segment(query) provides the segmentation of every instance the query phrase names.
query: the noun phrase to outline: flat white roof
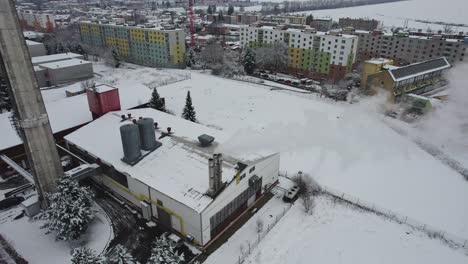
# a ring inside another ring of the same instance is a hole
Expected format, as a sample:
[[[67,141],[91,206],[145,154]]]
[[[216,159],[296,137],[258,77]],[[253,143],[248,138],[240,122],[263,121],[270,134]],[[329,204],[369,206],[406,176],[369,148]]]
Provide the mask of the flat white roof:
[[[70,59],[69,59],[40,64],[41,67],[52,69],[63,68],[71,67],[79,65],[92,64],[91,62],[84,60],[72,58]]]
[[[66,140],[105,162],[114,166],[116,170],[129,175],[133,178],[170,197],[184,204],[198,212],[202,211],[213,200],[205,194],[209,187],[208,160],[220,145],[228,138],[223,132],[195,123],[149,108],[121,111],[109,113],[66,136]],[[130,113],[134,118],[149,117],[159,124],[160,129],[155,132],[157,138],[171,126],[173,134],[157,140],[162,143],[162,146],[150,153],[136,164],[132,166],[120,160],[124,157],[119,127],[125,124],[131,123],[131,121],[122,121],[120,116]],[[240,160],[224,156],[223,171],[223,182],[230,182],[236,174],[234,167]],[[215,137],[213,145],[207,148],[199,147],[198,136],[205,134]]]
[[[31,58],[32,62],[34,65],[38,64],[45,63],[53,61],[66,60],[73,58],[82,57],[83,55],[78,54],[69,52],[68,53],[64,53],[49,55],[33,57]]]
[[[27,45],[28,46],[32,46],[43,45],[43,43],[38,42],[29,40],[25,40]]]
[[[387,63],[392,61],[393,60],[382,58],[372,58],[374,59],[367,60],[366,63],[377,64]]]

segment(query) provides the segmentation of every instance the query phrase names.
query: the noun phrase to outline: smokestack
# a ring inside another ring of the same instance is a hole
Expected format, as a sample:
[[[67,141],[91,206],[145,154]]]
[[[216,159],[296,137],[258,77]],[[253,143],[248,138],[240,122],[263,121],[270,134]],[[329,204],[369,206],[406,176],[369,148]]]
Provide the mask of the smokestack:
[[[217,191],[221,189],[222,185],[222,168],[223,158],[221,153],[217,155],[216,174],[216,187]]]
[[[216,189],[215,182],[216,184],[215,177],[215,162],[213,158],[211,158],[208,160],[209,170],[209,193],[212,194],[216,193]]]

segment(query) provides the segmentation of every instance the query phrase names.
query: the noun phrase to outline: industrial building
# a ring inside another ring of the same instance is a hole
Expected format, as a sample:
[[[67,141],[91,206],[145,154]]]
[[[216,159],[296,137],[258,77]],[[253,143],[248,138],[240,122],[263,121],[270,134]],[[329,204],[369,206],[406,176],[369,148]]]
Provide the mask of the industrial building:
[[[47,54],[44,44],[42,43],[37,42],[29,40],[26,40],[26,44],[27,46],[31,57],[43,56]]]
[[[445,57],[444,57],[434,59],[409,65],[401,67],[399,67],[388,64],[382,66],[382,70],[376,73],[368,75],[367,79],[367,83],[365,91],[370,94],[375,93],[377,89],[382,88],[389,92],[390,100],[395,101],[400,100],[402,95],[411,93],[419,95],[439,87],[443,85],[443,71],[451,67],[451,65]]]
[[[56,86],[57,85],[79,81],[93,78],[94,76],[93,67],[91,62],[85,60],[83,55],[72,53],[63,53],[57,54],[43,56],[33,57],[31,59],[33,65],[36,78],[40,87]]]
[[[468,38],[458,37],[446,36],[439,33],[425,36],[421,36],[411,35],[407,32],[393,33],[386,33],[378,30],[372,31],[367,31],[348,29],[343,33],[353,34],[359,37],[358,48],[358,54],[357,58],[358,62],[363,62],[372,58],[377,58],[381,57],[393,60],[396,65],[403,65],[438,58],[444,56],[452,64],[465,61],[464,60],[468,45]]]
[[[39,64],[38,66],[34,66],[35,73],[40,87],[52,86],[84,80],[93,78],[94,75],[92,63],[87,60],[73,59],[64,60],[46,63]]]
[[[241,33],[240,40],[242,45],[254,48],[278,42],[284,42],[288,47],[288,69],[290,73],[297,74],[299,73],[305,76],[317,79],[325,78],[335,80],[344,79],[345,75],[351,72],[355,62],[358,44],[358,40],[357,36],[343,34],[334,31],[330,32],[318,32],[308,26],[304,29],[295,29],[284,26],[278,26],[274,27],[270,26],[254,25],[250,26],[241,26]]]
[[[250,207],[265,193],[275,186],[278,180],[279,166],[279,153],[269,155],[245,154],[245,158],[218,153],[228,137],[222,132],[149,108],[108,113],[65,137],[66,143],[69,150],[87,162],[100,164],[102,174],[92,177],[95,181],[105,186],[134,207],[138,207],[144,218],[149,220],[153,219],[159,225],[175,231],[179,235],[193,238],[195,243],[202,246],[214,239],[233,221]]]
[[[181,29],[166,29],[162,27],[155,28],[153,24],[147,24],[143,26],[132,26],[125,24],[110,24],[107,22],[80,22],[79,25],[81,41],[85,44],[97,47],[106,47],[111,48],[117,51],[122,59],[133,63],[150,66],[159,66],[185,68],[185,32]]]

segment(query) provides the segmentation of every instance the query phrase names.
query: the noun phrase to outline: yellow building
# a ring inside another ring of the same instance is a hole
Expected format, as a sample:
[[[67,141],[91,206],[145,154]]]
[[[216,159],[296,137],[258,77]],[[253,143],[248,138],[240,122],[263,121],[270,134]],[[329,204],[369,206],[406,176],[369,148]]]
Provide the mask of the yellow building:
[[[363,90],[367,89],[367,82],[369,75],[371,75],[379,72],[382,71],[384,66],[387,65],[393,65],[393,61],[388,59],[380,58],[376,58],[378,59],[372,59],[364,62],[363,67],[363,69],[361,79],[361,87]]]
[[[392,65],[383,66],[381,71],[367,76],[367,81],[366,92],[371,94],[376,92],[377,89],[383,89],[388,91],[390,101],[398,101],[406,95],[411,94],[420,95],[442,86],[445,82],[442,75],[443,71],[448,69],[452,66],[445,57],[441,57],[434,59],[412,64],[402,67],[390,66]]]

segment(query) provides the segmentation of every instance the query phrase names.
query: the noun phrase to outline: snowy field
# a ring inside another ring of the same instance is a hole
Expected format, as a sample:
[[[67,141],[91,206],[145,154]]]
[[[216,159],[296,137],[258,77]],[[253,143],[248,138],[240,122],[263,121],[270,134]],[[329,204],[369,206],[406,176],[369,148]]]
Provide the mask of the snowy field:
[[[384,124],[380,115],[375,114],[375,105],[370,102],[353,105],[332,102],[312,95],[295,93],[291,91],[271,91],[263,86],[228,80],[199,73],[191,72],[192,79],[157,88],[159,92],[166,100],[167,108],[180,116],[184,105],[186,93],[190,90],[199,122],[208,126],[223,130],[232,136],[220,151],[234,155],[242,155],[250,153],[281,151],[281,170],[290,174],[302,170],[311,174],[322,184],[378,206],[398,213],[464,238],[468,238],[468,212],[459,203],[468,199],[468,183],[460,175],[425,152],[408,139],[401,136]]]
[[[251,253],[244,263],[261,264],[274,264],[293,263],[298,264],[321,263],[359,263],[363,264],[384,263],[423,263],[427,264],[450,263],[467,263],[468,257],[462,253],[454,250],[444,245],[439,241],[428,238],[425,234],[417,232],[399,224],[387,221],[375,215],[362,212],[344,205],[335,203],[330,199],[320,196],[316,201],[316,205],[313,215],[307,215],[303,212],[301,203],[296,203]],[[224,247],[234,244],[234,241],[229,241]]]
[[[444,28],[440,25],[419,23],[415,21],[416,19],[468,24],[468,2],[464,0],[410,0],[406,1],[398,2],[364,6],[346,8],[323,10],[300,12],[298,13],[303,13],[312,14],[316,17],[320,18],[329,17],[337,20],[342,17],[364,18],[364,17],[376,19],[382,21],[386,27],[397,26],[403,26],[406,19],[410,20],[407,25],[411,28],[417,28],[426,29],[429,27],[434,30]],[[461,31],[468,31],[468,28],[453,28],[456,32]]]
[[[90,225],[86,234],[80,240],[71,243],[63,241],[56,241],[53,234],[45,235],[46,229],[40,229],[41,221],[31,221],[25,216],[17,220],[12,219],[22,211],[19,207],[16,208],[0,212],[0,233],[4,236],[22,257],[32,264],[61,263],[70,263],[71,253],[74,247],[86,246],[93,249],[99,254],[104,251],[110,241],[113,237],[112,227],[110,221],[100,207],[96,207],[97,213],[95,218]]]

